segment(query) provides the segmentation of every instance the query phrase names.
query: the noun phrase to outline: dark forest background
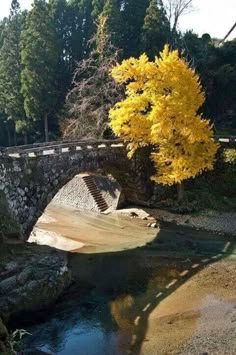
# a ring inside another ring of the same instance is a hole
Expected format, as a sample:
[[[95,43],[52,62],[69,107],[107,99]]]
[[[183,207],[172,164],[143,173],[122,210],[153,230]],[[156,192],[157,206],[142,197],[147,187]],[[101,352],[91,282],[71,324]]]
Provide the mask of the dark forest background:
[[[236,127],[236,40],[228,41],[221,45],[218,39],[211,38],[210,34],[205,34],[201,37],[191,31],[182,34],[178,29],[179,19],[188,8],[192,1],[182,1],[178,3],[186,6],[181,8],[170,9],[171,0],[163,1],[157,0],[35,0],[30,11],[21,11],[18,1],[13,0],[9,18],[4,18],[0,23],[0,145],[3,146],[36,142],[61,138],[96,138],[107,137],[111,135],[107,126],[107,111],[123,94],[121,89],[117,87],[109,75],[110,68],[118,61],[131,56],[137,57],[145,51],[152,60],[162,49],[165,43],[169,43],[172,49],[176,47],[200,76],[206,95],[206,101],[203,108],[204,115],[212,120],[216,134],[234,134]],[[177,7],[178,1],[173,2]]]

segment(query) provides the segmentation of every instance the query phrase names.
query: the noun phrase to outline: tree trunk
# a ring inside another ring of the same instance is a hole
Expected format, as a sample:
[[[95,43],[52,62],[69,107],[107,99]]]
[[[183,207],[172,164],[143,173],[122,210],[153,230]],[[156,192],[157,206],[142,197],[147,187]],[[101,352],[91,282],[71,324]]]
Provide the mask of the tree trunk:
[[[45,142],[48,142],[49,140],[48,125],[48,114],[46,113],[44,117],[44,124],[45,138]]]
[[[15,122],[14,124],[14,146],[17,146],[17,140],[16,127]]]
[[[184,185],[182,181],[181,183],[179,183],[177,184],[177,188],[178,202],[181,203],[183,201],[184,197]]]
[[[8,146],[11,146],[11,138],[10,131],[8,123],[6,123],[6,127],[8,140]]]
[[[28,143],[28,137],[26,131],[24,134],[24,144],[27,145]]]

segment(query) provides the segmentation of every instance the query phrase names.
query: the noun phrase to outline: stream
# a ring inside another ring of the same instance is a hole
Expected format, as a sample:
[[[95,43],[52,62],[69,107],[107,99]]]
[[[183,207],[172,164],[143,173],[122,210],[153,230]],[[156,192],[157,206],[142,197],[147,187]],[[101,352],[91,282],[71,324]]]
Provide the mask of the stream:
[[[44,314],[39,314],[21,319],[17,325],[27,330],[31,335],[25,337],[25,347],[32,349],[37,349],[50,354],[73,355],[174,354],[191,354],[191,343],[194,348],[199,341],[198,350],[205,352],[209,345],[202,342],[199,332],[206,331],[212,323],[212,313],[214,327],[226,327],[228,334],[231,334],[231,319],[236,313],[236,298],[235,289],[227,289],[225,283],[232,281],[235,276],[235,247],[233,242],[206,232],[194,230],[163,223],[160,229],[150,229],[145,226],[148,222],[117,215],[102,216],[92,212],[67,209],[51,205],[38,223],[31,236],[31,240],[43,244],[55,245],[59,248],[68,251],[69,265],[73,275],[73,284],[60,298],[54,306]],[[220,273],[216,265],[223,262],[228,267],[227,276]]]

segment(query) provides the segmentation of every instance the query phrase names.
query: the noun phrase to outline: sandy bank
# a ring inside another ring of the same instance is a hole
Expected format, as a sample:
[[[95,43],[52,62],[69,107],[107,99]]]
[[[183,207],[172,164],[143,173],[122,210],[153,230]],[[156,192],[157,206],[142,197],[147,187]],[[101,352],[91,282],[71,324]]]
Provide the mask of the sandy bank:
[[[236,322],[236,266],[234,262],[224,260],[208,266],[195,275],[164,300],[149,314],[147,331],[141,349],[141,354],[183,354],[188,355],[207,354],[220,355],[227,354],[232,355],[236,353],[236,344],[235,340],[236,330],[235,326]]]
[[[95,212],[66,207],[50,204],[45,211],[43,215],[38,221],[30,237],[29,241],[44,245],[49,245],[61,250],[82,253],[97,253],[112,252],[141,247],[156,238],[157,230],[146,229],[146,221],[138,219],[135,221],[128,216],[120,216],[116,214],[103,215]]]

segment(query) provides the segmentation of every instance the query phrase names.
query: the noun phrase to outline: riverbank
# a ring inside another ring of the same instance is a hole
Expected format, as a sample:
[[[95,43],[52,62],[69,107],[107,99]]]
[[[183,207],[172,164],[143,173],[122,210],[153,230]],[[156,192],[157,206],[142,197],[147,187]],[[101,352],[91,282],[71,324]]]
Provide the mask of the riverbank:
[[[227,260],[220,260],[215,263],[208,265],[190,278],[178,288],[168,297],[164,298],[162,302],[149,313],[147,331],[145,335],[145,340],[141,345],[141,354],[153,354],[196,355],[200,354],[223,355],[232,355],[236,353],[235,333],[236,317],[236,266],[235,262]]]
[[[113,212],[116,213],[126,215],[131,217],[134,214],[139,218],[143,219],[152,217],[158,221],[156,222],[164,222],[173,223],[180,226],[187,226],[198,230],[199,229],[204,230],[218,234],[236,236],[236,212],[221,212],[210,210],[203,211],[196,214],[179,214],[159,209],[143,208],[134,206],[119,210]]]

